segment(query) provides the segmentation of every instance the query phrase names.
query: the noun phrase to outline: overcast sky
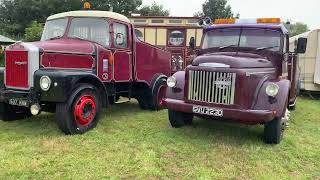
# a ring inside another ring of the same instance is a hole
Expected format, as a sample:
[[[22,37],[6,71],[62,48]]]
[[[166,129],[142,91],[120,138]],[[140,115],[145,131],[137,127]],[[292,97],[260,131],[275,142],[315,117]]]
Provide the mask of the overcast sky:
[[[306,23],[312,29],[316,28],[320,28],[320,0],[305,0],[301,1],[291,0],[228,0],[228,2],[231,6],[234,13],[240,13],[241,18],[271,17],[280,17],[284,21],[288,19],[295,22],[300,21]],[[163,4],[165,8],[170,9],[171,16],[192,16],[196,12],[201,10],[202,4],[205,0],[143,0],[145,4],[150,4],[155,1],[158,3]]]

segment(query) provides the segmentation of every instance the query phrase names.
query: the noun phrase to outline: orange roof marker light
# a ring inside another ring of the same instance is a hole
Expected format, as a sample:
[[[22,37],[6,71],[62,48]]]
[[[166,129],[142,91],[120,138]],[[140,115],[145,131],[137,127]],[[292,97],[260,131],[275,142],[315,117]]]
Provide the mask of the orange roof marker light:
[[[216,19],[214,23],[215,24],[279,24],[281,23],[281,19],[279,18],[266,18],[250,19],[234,19],[230,18],[232,19]]]
[[[229,19],[216,19],[214,23],[215,24],[235,24],[236,23],[236,19],[231,19],[233,18]]]
[[[274,24],[280,24],[281,23],[281,19],[279,18],[258,18],[257,21],[257,23],[262,24],[260,23],[265,24],[269,24],[267,23]]]

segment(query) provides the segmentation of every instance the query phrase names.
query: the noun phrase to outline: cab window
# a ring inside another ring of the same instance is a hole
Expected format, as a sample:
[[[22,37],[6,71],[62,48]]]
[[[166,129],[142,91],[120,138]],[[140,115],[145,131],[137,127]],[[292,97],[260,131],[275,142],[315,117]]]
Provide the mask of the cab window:
[[[100,44],[106,47],[109,47],[110,43],[110,41],[109,26],[107,21],[103,19],[95,18],[73,18],[71,24],[69,32],[68,37],[82,39],[92,41]]]
[[[122,24],[118,23],[114,23],[113,25],[114,33],[114,45],[117,47],[123,48],[127,48],[128,46],[128,29],[127,25]]]

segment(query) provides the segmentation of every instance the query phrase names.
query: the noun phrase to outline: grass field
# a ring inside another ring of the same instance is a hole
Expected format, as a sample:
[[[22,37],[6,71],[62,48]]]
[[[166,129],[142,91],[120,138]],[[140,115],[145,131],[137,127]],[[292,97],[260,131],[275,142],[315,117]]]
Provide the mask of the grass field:
[[[298,103],[296,111],[292,115],[290,128],[286,132],[284,141],[280,145],[274,146],[263,144],[262,139],[263,127],[257,126],[248,126],[196,119],[193,126],[180,129],[174,129],[169,126],[166,110],[158,112],[140,111],[136,102],[114,106],[103,113],[102,120],[96,129],[82,136],[65,136],[59,131],[52,114],[46,114],[26,120],[14,122],[0,122],[0,179],[99,179],[103,178],[148,179],[161,179],[165,178],[180,179],[223,179],[227,178],[236,179],[320,179],[320,100],[311,100],[302,97]]]

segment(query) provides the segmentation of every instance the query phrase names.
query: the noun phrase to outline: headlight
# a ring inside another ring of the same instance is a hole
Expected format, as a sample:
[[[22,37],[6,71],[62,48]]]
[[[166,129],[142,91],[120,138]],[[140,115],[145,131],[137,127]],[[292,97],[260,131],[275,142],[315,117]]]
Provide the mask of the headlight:
[[[274,97],[278,94],[279,90],[279,86],[277,84],[273,83],[269,83],[266,88],[266,94],[269,96]]]
[[[51,79],[47,76],[42,76],[40,79],[40,86],[43,91],[48,91],[50,89],[51,83]]]
[[[172,88],[174,88],[176,86],[177,82],[175,78],[173,77],[169,77],[167,80],[167,85]]]

